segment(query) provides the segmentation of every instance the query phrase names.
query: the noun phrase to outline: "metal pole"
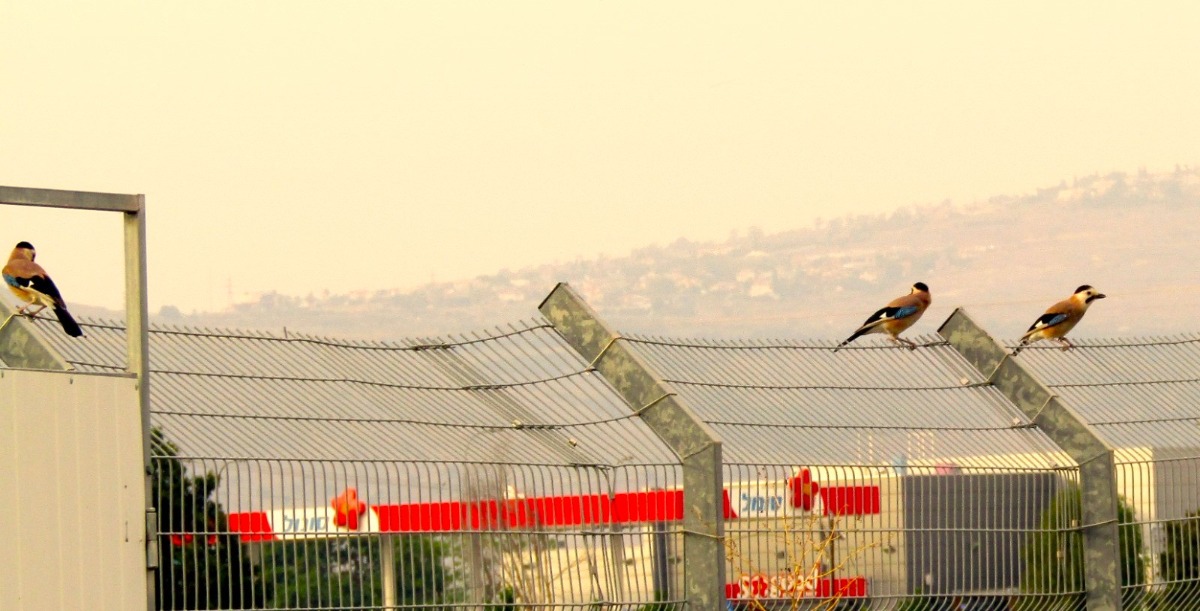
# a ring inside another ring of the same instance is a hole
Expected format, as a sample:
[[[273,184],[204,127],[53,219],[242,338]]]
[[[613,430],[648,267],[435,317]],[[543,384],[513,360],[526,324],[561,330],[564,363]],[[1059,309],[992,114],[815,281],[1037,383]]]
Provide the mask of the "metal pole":
[[[938,331],[961,356],[984,376],[1015,405],[1044,433],[1079,465],[1080,471],[1086,600],[1088,611],[1118,611],[1122,609],[1120,576],[1117,495],[1113,451],[1078,414],[1063,402],[1016,358],[1012,358],[1007,350],[980,327],[961,308],[956,310]]]
[[[124,212],[124,227],[126,303],[127,371],[137,376],[137,389],[142,428],[142,444],[147,521],[145,532],[147,553],[147,608],[153,611],[155,604],[156,572],[159,554],[157,538],[157,519],[153,496],[151,470],[152,462],[149,381],[149,355],[145,200],[144,195],[136,195],[136,210]]]
[[[629,595],[625,577],[626,556],[624,547],[623,528],[620,524],[611,524],[609,538],[612,569],[610,573],[613,593],[612,600],[626,600]]]
[[[385,610],[395,609],[397,605],[397,577],[395,567],[395,535],[381,535],[380,543],[383,606]]]
[[[464,567],[466,575],[467,597],[468,608],[481,611],[494,594],[491,576],[492,572],[482,530],[489,527],[482,516],[478,516],[478,529],[472,517],[473,513],[479,509],[468,509],[465,515],[463,525],[466,548],[463,555]],[[478,508],[486,498],[483,482],[484,477],[480,471],[473,469],[467,473],[464,487],[465,499],[470,507]]]
[[[652,526],[652,548],[653,552],[652,569],[653,587],[656,600],[671,600],[670,576],[669,567],[669,540],[666,530],[666,524],[662,522],[654,522]]]
[[[724,537],[722,447],[720,437],[690,409],[653,371],[650,366],[623,342],[567,284],[559,283],[538,308],[566,341],[609,382],[629,406],[679,458],[683,474],[684,512],[683,518],[684,564],[685,568],[684,589],[690,608],[723,611],[726,606],[724,587],[726,582]]]

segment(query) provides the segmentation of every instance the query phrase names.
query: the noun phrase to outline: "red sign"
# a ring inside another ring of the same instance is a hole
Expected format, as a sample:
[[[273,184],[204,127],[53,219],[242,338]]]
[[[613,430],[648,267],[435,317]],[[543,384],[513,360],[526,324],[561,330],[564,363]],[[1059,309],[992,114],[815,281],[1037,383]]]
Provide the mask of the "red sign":
[[[621,493],[613,495],[581,495],[470,502],[452,501],[443,502],[368,506],[348,491],[330,503],[335,511],[334,525],[353,530],[358,530],[360,517],[369,509],[374,513],[377,524],[376,532],[445,532],[465,530],[488,530],[501,528],[556,527],[571,527],[584,525],[677,522],[682,520],[684,512],[683,492],[678,490]],[[242,540],[247,542],[273,540],[286,529],[273,527],[271,514],[264,512],[229,513],[229,530],[241,534]],[[725,519],[737,519],[726,492],[723,503]],[[325,531],[323,527],[306,532],[311,536]]]
[[[879,514],[881,510],[881,501],[880,488],[876,486],[838,486],[821,489],[821,496],[825,515],[864,515]]]
[[[196,542],[195,536],[191,533],[185,533],[183,534],[173,534],[168,536],[173,546],[180,547],[190,545]],[[215,534],[209,534],[204,540],[207,545],[212,546],[217,545],[218,541],[218,536]]]
[[[358,530],[360,517],[367,511],[367,505],[359,501],[355,487],[348,487],[342,494],[334,498],[330,504],[335,513],[334,524],[338,527],[350,530]]]
[[[799,507],[805,511],[812,511],[814,502],[820,489],[819,484],[813,480],[809,469],[804,468],[796,476],[791,479],[791,485],[793,493],[793,507]]]
[[[761,599],[772,600],[793,600],[798,598],[863,597],[867,596],[867,583],[865,577],[859,576],[844,578],[827,578],[819,579],[814,575],[797,575],[787,571],[782,571],[774,575],[760,574],[751,575],[743,574],[738,582],[726,584],[725,592],[726,598],[733,601]]]
[[[812,511],[815,498],[820,497],[823,515],[872,515],[881,513],[881,495],[879,486],[833,486],[823,487],[813,480],[809,469],[805,468],[790,480],[793,495],[793,507],[798,507],[806,511]]]

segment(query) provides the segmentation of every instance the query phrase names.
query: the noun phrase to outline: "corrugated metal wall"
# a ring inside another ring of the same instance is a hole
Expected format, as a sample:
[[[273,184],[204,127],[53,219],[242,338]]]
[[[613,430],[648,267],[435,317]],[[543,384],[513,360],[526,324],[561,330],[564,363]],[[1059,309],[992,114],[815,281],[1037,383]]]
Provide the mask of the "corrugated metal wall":
[[[0,604],[7,611],[58,611],[66,609],[126,611],[146,608],[145,493],[140,414],[134,379],[122,376],[90,375],[0,369]]]

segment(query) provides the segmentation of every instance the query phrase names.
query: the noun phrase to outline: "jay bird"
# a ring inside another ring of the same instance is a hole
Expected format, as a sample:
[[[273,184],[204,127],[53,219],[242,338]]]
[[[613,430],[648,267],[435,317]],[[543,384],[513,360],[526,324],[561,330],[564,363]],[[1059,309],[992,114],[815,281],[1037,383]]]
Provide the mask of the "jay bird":
[[[37,252],[29,242],[22,241],[17,244],[2,271],[3,278],[11,292],[27,303],[17,309],[17,313],[32,317],[47,307],[53,309],[63,329],[69,336],[78,337],[83,335],[83,331],[70,313],[57,287],[42,267],[34,262]],[[31,306],[41,306],[34,310],[27,310]]]
[[[850,337],[833,349],[835,352],[861,336],[870,333],[887,333],[893,342],[906,344],[910,349],[915,349],[916,345],[910,341],[897,336],[913,325],[931,304],[931,297],[928,286],[922,282],[917,282],[912,286],[909,294],[895,299],[869,317]]]
[[[1014,356],[1031,343],[1045,339],[1051,339],[1059,343],[1064,351],[1074,346],[1064,336],[1080,321],[1094,300],[1106,298],[1105,294],[1101,293],[1089,285],[1082,285],[1076,289],[1075,293],[1066,299],[1055,304],[1033,323],[1021,338],[1019,344],[1013,352]]]

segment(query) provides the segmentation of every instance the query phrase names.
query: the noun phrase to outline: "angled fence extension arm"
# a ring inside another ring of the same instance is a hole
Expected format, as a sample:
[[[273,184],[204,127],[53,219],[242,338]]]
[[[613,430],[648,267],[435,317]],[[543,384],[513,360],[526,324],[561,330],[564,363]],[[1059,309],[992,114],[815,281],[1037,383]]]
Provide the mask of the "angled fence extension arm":
[[[1087,609],[1091,611],[1118,611],[1122,610],[1118,533],[1117,491],[1113,451],[1080,416],[1058,397],[1002,345],[989,335],[960,308],[951,315],[938,331],[959,354],[1026,415],[1044,433],[1079,465],[1080,471],[1085,582]]]
[[[723,508],[722,445],[716,433],[693,412],[618,335],[601,321],[595,313],[569,285],[560,282],[538,308],[569,344],[608,381],[628,405],[679,458],[683,474],[684,502],[683,528],[685,579],[683,586],[690,608],[724,611],[725,558]]]

